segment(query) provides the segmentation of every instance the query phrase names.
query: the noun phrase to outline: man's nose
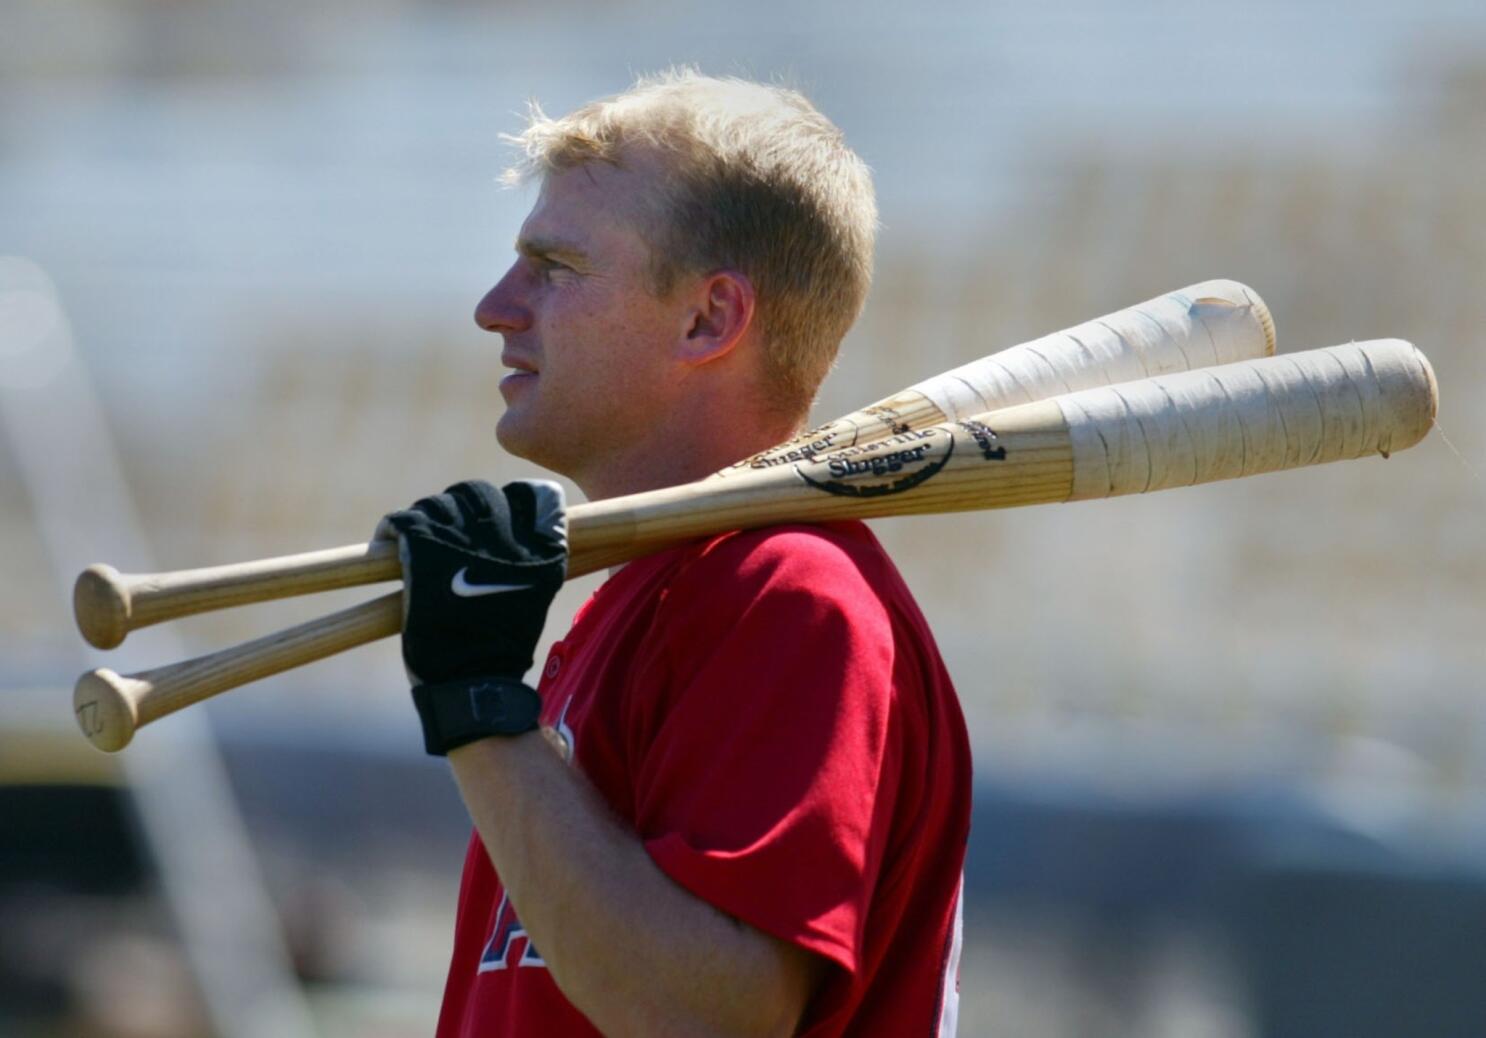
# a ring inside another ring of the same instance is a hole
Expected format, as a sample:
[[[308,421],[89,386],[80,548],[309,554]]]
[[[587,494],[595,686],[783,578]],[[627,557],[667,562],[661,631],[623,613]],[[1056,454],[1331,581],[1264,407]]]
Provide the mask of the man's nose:
[[[530,312],[520,300],[516,288],[516,271],[514,267],[500,281],[487,292],[477,305],[474,316],[476,324],[486,331],[502,333],[519,332],[529,327],[531,323]]]

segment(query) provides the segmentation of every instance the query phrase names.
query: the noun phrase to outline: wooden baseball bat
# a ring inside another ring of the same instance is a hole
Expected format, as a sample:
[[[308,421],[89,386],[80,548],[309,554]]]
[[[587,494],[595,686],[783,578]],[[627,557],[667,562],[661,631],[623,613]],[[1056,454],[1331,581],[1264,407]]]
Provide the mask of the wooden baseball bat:
[[[1271,355],[1275,348],[1274,326],[1266,305],[1251,288],[1227,279],[1195,284],[1067,330],[1001,351],[944,373],[810,431],[716,474],[725,478],[756,469],[789,464],[835,450],[867,444],[895,434],[1072,391]],[[74,589],[74,613],[79,630],[90,644],[103,650],[118,646],[132,630],[192,614],[278,598],[400,578],[395,552],[383,543],[358,544],[263,561],[153,574],[124,574],[105,564],[92,565],[79,576]]]
[[[1420,351],[1400,340],[1377,340],[1185,372],[1079,392],[906,432],[795,462],[574,507],[567,514],[574,576],[716,532],[782,523],[959,511],[1089,499],[1166,489],[1405,449],[1422,439],[1433,423],[1438,397],[1433,371]],[[97,669],[79,679],[73,702],[82,731],[102,750],[120,750],[139,726],[222,691],[401,630],[401,594],[397,593],[222,652],[128,676]]]

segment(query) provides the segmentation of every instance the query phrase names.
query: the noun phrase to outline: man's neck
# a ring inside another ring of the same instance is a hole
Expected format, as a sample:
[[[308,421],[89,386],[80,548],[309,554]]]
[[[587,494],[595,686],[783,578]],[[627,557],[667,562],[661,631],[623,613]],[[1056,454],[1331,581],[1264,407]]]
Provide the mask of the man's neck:
[[[705,430],[703,435],[685,435],[676,431],[658,433],[645,444],[638,445],[618,457],[611,457],[572,478],[590,502],[697,481],[789,438],[797,429],[797,424],[786,419],[732,425],[714,415],[702,424],[691,427]]]

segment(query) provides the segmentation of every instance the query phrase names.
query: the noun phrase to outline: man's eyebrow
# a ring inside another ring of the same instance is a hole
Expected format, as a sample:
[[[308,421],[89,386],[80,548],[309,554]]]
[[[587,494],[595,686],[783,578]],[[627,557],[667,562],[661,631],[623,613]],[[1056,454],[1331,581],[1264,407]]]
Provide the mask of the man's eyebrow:
[[[519,237],[515,243],[516,252],[532,258],[552,258],[562,260],[587,260],[587,253],[578,245],[554,239]]]

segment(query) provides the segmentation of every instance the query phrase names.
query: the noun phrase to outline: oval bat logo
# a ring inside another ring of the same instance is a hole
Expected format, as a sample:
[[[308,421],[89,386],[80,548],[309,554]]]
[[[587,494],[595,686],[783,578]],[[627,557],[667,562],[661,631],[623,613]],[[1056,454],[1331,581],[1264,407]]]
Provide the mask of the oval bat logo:
[[[954,453],[955,438],[945,430],[932,428],[903,434],[865,446],[845,449],[815,458],[808,463],[795,465],[796,472],[806,484],[829,494],[853,497],[877,497],[903,493],[923,484],[943,469]]]

